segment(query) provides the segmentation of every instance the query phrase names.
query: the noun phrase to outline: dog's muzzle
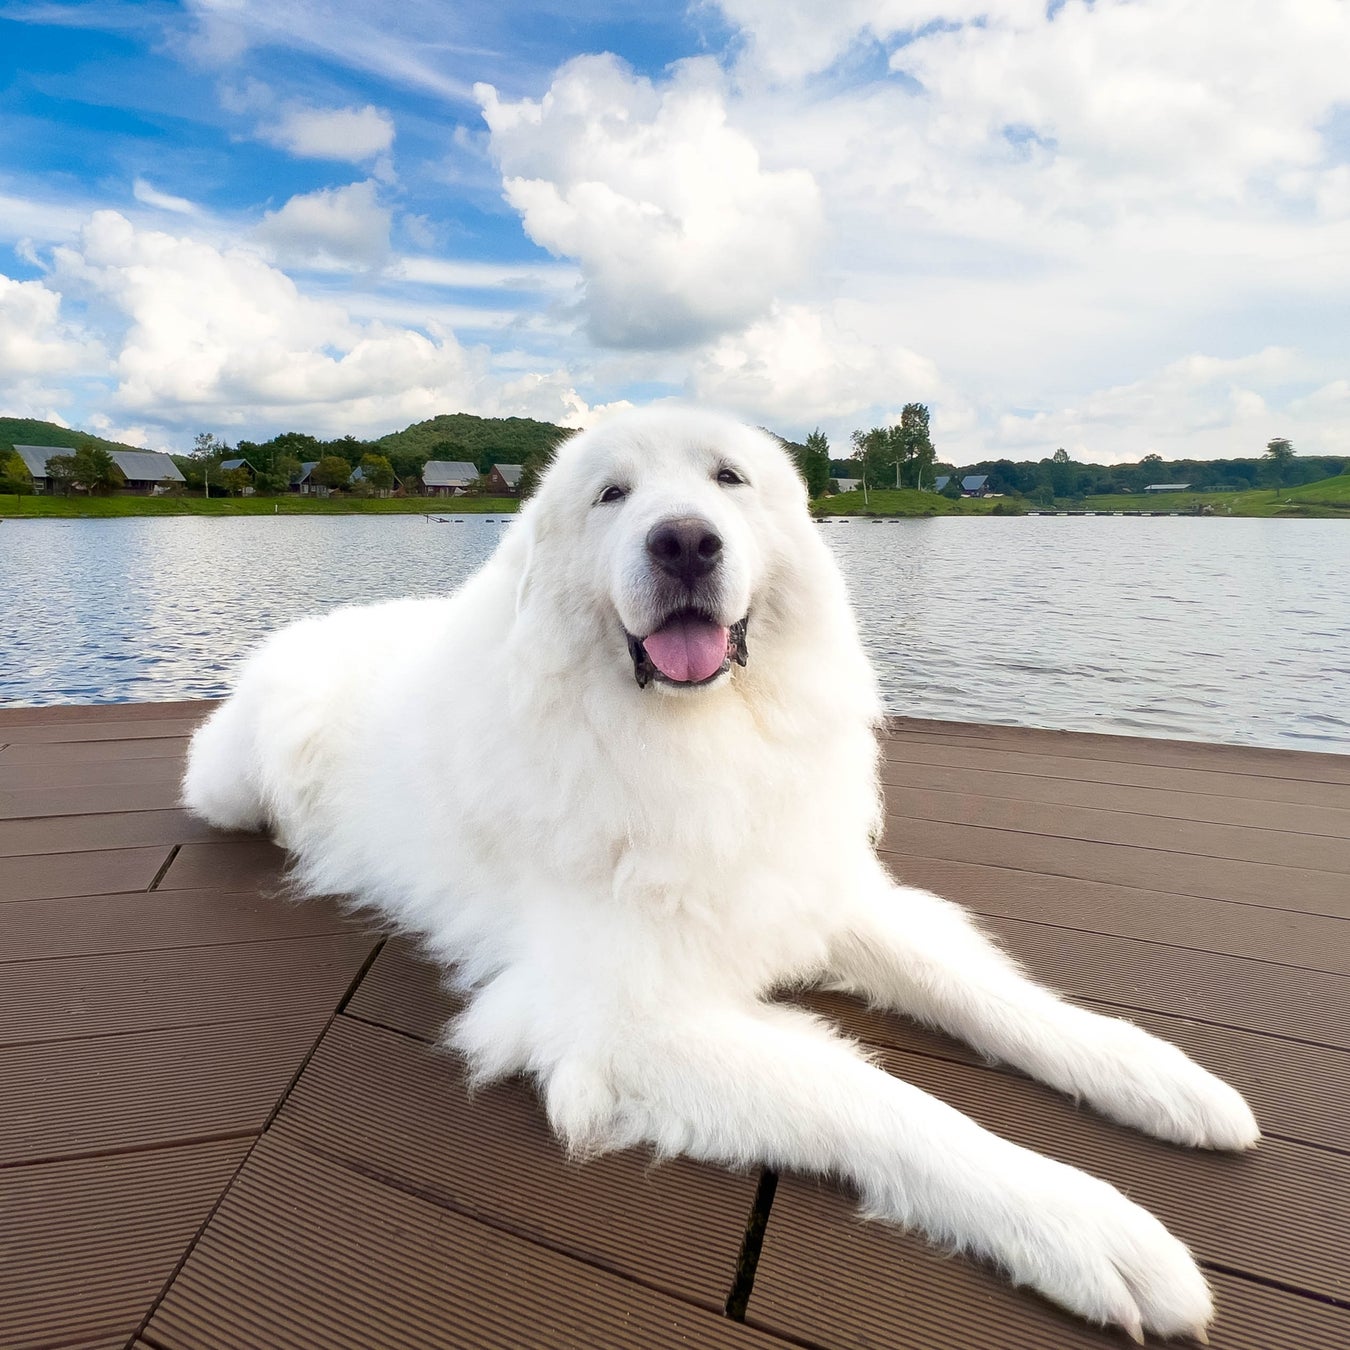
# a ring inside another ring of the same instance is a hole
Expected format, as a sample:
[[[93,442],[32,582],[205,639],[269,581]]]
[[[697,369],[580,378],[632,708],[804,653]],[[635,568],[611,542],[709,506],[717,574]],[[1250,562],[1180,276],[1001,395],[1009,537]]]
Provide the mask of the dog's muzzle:
[[[748,616],[725,629],[707,615],[694,611],[681,611],[668,617],[664,623],[644,639],[627,633],[627,642],[637,684],[642,689],[654,680],[675,686],[693,688],[709,684],[728,671],[733,663],[745,667],[748,661],[747,631]]]

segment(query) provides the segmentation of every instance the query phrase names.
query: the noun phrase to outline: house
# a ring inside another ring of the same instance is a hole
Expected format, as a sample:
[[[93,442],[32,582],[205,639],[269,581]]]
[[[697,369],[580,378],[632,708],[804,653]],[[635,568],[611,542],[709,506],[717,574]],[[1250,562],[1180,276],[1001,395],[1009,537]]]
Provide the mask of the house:
[[[1178,492],[1187,490],[1192,486],[1188,483],[1162,483],[1160,484],[1152,484],[1144,486],[1144,493]]]
[[[940,494],[944,491],[951,479],[951,475],[940,475],[935,478],[932,491]]]
[[[432,496],[449,496],[462,495],[479,476],[475,465],[465,462],[428,460],[423,468],[422,477],[426,494]]]
[[[142,495],[157,495],[165,491],[167,487],[185,484],[184,476],[168,454],[160,452],[118,450],[110,452],[114,461],[126,479],[121,491]]]
[[[249,484],[241,490],[241,495],[246,496],[254,495],[254,483],[258,471],[244,458],[232,458],[220,461],[219,468],[221,475],[236,470],[244,470],[249,479]]]
[[[47,472],[47,460],[54,456],[74,456],[77,452],[75,448],[63,446],[45,446],[15,445],[14,450],[24,463],[33,481],[34,492],[53,491],[55,484]]]
[[[379,489],[372,487],[371,492],[375,495],[381,497],[390,497],[393,493],[402,489],[402,481],[395,475],[391,488]],[[366,480],[362,468],[359,466],[352,471],[348,483],[354,486],[365,483]]]
[[[988,494],[988,475],[966,475],[961,480],[962,496],[984,497]]]
[[[312,480],[312,473],[318,465],[318,461],[301,462],[299,472],[290,479],[289,490],[303,495],[316,494],[319,490],[317,485]]]
[[[838,489],[841,493],[860,489],[862,480],[853,478],[836,478],[833,480],[837,485]]]
[[[110,452],[113,460],[124,476],[123,492],[144,495],[157,495],[166,490],[166,484],[177,485],[185,482],[181,472],[168,455],[160,452],[115,450]],[[42,447],[32,446],[16,446],[15,450],[28,468],[36,491],[51,491],[55,485],[47,470],[47,462],[51,457],[77,454],[75,448],[59,446]]]
[[[492,492],[499,494],[515,495],[518,491],[523,466],[516,464],[494,464],[487,476],[489,488]]]

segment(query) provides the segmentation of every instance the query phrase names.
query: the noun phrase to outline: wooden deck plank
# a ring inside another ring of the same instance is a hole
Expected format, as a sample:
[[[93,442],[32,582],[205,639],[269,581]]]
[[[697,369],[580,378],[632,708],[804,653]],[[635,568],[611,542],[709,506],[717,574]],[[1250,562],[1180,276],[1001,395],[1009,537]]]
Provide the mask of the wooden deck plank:
[[[367,931],[366,925],[349,920],[332,900],[316,899],[296,904],[260,896],[256,891],[196,890],[168,892],[129,892],[105,896],[65,898],[0,905],[0,962],[253,942]]]
[[[1007,725],[971,724],[892,718],[887,723],[892,743],[913,739],[999,746],[1027,752],[1111,762],[1187,768],[1212,769],[1231,774],[1287,778],[1315,782],[1350,784],[1350,764],[1342,754],[1108,734],[1075,732]]]
[[[1039,979],[1057,989],[1120,1008],[1136,1008],[1341,1048],[1350,1048],[1350,978],[1342,976],[1019,921],[988,916],[983,925]]]
[[[1343,873],[1191,855],[1158,849],[1045,837],[1018,831],[939,821],[900,821],[888,816],[882,848],[895,861],[907,856],[950,859],[1055,875],[1344,918],[1350,918],[1350,885]]]
[[[747,1313],[748,1324],[786,1335],[820,1350],[848,1350],[883,1346],[897,1350],[1118,1350],[1129,1343],[1120,1332],[1095,1329],[1033,1295],[1013,1288],[1002,1275],[968,1259],[945,1257],[914,1236],[876,1224],[858,1224],[853,1203],[838,1191],[794,1176],[780,1179]],[[1210,1330],[1211,1350],[1335,1350],[1350,1341],[1350,1311],[1223,1273],[1210,1271],[1219,1316]]]
[[[375,939],[357,933],[205,947],[127,952],[7,963],[0,981],[0,1044],[10,1045],[291,1016],[334,1010],[370,954]]]
[[[467,1094],[459,1061],[408,1038],[343,1016],[329,1029],[270,1131],[372,1176],[646,1285],[720,1311],[730,1290],[756,1180],[679,1159],[654,1168],[646,1152],[607,1155],[580,1166],[568,1161],[548,1127],[534,1090],[520,1082],[502,1083]]]
[[[990,796],[894,786],[886,791],[888,817],[897,829],[913,829],[912,821],[936,821],[1030,834],[1046,839],[1066,839],[1136,847],[1197,857],[1242,861],[1341,874],[1343,888],[1350,892],[1350,851],[1345,848],[1345,836],[1288,833],[1274,829],[1200,822],[1181,818]]]
[[[132,725],[144,721],[175,719],[201,720],[220,703],[218,699],[190,699],[183,700],[81,704],[16,705],[0,706],[0,740],[4,740],[8,732],[18,728],[54,724],[67,725],[118,722]]]
[[[779,1340],[440,1207],[270,1135],[259,1144],[147,1327],[147,1337],[162,1350],[365,1350],[376,1345],[404,1350],[518,1350],[522,1347],[657,1350],[771,1350]]]
[[[1350,809],[1350,786],[1298,778],[1289,778],[1096,759],[1092,757],[1041,753],[962,738],[950,740],[904,736],[883,741],[884,761],[937,767],[1008,773],[1062,780],[1233,797],[1239,799]]]
[[[442,974],[436,964],[419,956],[413,943],[406,939],[394,938],[387,942],[346,1005],[347,1015],[397,1030],[431,1043],[438,1041],[445,1023],[461,1009],[463,1002],[444,988]]]
[[[172,784],[175,788],[182,778],[183,764],[180,758],[171,757],[128,759],[111,759],[87,764],[17,764],[6,767],[4,756],[0,754],[0,801],[10,800],[18,806],[30,792],[41,792],[55,789],[130,784]]]
[[[0,821],[39,819],[58,816],[88,815],[121,812],[165,810],[176,808],[179,803],[179,780],[176,775],[163,781],[141,784],[80,785],[23,791],[0,787]],[[132,761],[136,763],[153,763],[157,761]]]
[[[57,816],[34,819],[0,821],[0,858],[59,852],[68,853],[159,845],[172,845],[204,840],[220,840],[219,832],[183,809],[116,812],[98,815]]]
[[[220,887],[262,890],[269,893],[278,893],[283,889],[286,857],[282,850],[263,837],[219,837],[214,841],[184,844],[161,880],[158,889],[166,891]]]
[[[1345,839],[1350,836],[1350,800],[1342,807],[1273,801],[1214,792],[1204,792],[1060,778],[986,768],[974,769],[887,758],[881,762],[881,779],[888,789],[896,788],[989,797],[1049,805],[1088,808],[1146,816]]]
[[[187,739],[180,736],[125,740],[26,744],[6,743],[0,754],[0,766],[7,767],[22,765],[80,765],[137,759],[171,759],[181,763],[187,744]]]
[[[895,871],[900,880],[960,902],[978,914],[1018,919],[1312,969],[1350,975],[1350,946],[1345,919],[1228,902],[950,860],[909,857],[897,860]]]
[[[170,846],[147,847],[29,855],[6,859],[0,870],[0,902],[19,902],[78,896],[92,896],[148,889],[171,854]]]
[[[31,724],[0,723],[0,739],[10,745],[27,745],[103,741],[134,742],[146,739],[187,738],[203,720],[199,715],[169,718],[119,719],[104,721],[63,719]]]
[[[235,1140],[110,1157],[0,1170],[0,1202],[6,1258],[0,1261],[0,1344],[8,1350],[31,1350],[127,1342],[132,1337],[243,1158],[249,1141]]]
[[[328,1010],[317,1009],[304,1016],[202,1027],[180,1028],[33,1045],[0,1046],[0,1167],[259,1133],[327,1021]]]

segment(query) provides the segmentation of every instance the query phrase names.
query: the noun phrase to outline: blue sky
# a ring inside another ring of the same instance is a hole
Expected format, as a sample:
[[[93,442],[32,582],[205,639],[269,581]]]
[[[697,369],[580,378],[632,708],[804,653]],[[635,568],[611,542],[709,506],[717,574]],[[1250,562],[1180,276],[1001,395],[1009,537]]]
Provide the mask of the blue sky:
[[[697,3],[453,3],[407,0],[396,9],[336,0],[193,0],[189,3],[0,3],[0,411],[46,417],[149,445],[183,449],[201,429],[235,440],[291,429],[375,435],[445,410],[527,415],[582,425],[627,402],[673,397],[715,403],[796,438],[819,425],[838,441],[923,399],[944,458],[1039,457],[1062,445],[1084,459],[1258,453],[1272,435],[1288,435],[1300,451],[1350,454],[1350,98],[1350,6],[1338,0],[1275,6],[1256,0],[994,0],[701,0]]]

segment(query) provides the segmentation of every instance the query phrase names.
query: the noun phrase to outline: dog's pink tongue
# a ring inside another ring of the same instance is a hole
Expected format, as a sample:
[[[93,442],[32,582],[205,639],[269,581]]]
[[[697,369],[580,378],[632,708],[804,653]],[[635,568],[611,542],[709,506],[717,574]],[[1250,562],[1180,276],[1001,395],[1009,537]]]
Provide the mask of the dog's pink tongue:
[[[684,615],[673,619],[644,640],[643,645],[648,656],[657,669],[670,680],[678,682],[697,682],[710,678],[721,668],[727,658],[729,630],[708,620]]]

